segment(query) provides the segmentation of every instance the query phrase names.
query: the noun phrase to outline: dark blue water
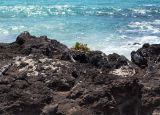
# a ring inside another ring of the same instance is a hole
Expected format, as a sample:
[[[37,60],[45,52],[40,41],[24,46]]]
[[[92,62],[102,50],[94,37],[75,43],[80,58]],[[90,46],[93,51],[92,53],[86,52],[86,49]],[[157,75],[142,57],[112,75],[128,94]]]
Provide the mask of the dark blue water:
[[[93,50],[96,49],[101,50],[108,54],[115,52],[128,56],[131,51],[141,46],[139,45],[131,45],[135,42],[142,44],[146,42],[153,43],[159,43],[160,33],[160,0],[0,0],[0,42],[10,42],[14,41],[16,37],[20,32],[25,31],[29,31],[30,33],[38,36],[43,35],[47,35],[49,38],[56,39],[64,43],[70,47],[77,41],[88,44]]]

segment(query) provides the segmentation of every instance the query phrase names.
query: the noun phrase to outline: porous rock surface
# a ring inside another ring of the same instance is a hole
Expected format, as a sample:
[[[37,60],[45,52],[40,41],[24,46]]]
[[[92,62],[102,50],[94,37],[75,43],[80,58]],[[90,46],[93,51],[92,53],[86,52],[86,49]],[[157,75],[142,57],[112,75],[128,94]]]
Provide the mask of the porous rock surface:
[[[22,32],[17,38],[15,42],[6,44],[1,42],[0,47],[0,114],[5,115],[160,115],[160,71],[159,73],[160,66],[159,60],[160,52],[160,45],[152,45],[146,44],[138,50],[131,53],[132,62],[124,57],[114,53],[114,54],[107,55],[100,51],[90,51],[86,52],[73,50],[55,40],[48,39],[46,36],[36,37],[31,35],[27,32]]]

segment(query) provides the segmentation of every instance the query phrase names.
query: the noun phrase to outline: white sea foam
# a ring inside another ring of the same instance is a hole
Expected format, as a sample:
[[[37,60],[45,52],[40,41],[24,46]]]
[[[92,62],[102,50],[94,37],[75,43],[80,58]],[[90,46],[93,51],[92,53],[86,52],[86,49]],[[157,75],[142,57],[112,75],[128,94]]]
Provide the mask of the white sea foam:
[[[160,36],[160,20],[154,20],[156,21],[148,22],[144,21],[140,22],[132,22],[127,26],[130,28],[123,31],[127,32],[138,33],[142,32],[148,35],[148,34],[152,35],[150,34],[159,34]]]
[[[137,8],[126,8],[126,9],[111,7],[95,7],[83,6],[65,5],[48,5],[50,6],[44,5],[16,5],[14,6],[0,6],[0,14],[7,14],[7,15],[12,17],[21,16],[28,16],[26,17],[35,16],[42,16],[59,15],[95,15],[99,16],[103,15],[110,16],[119,16],[119,15],[127,17],[127,16],[131,16],[135,17],[140,16],[152,16],[152,13],[151,13],[152,11],[154,16],[156,14],[154,13],[159,13],[159,11],[155,9]],[[148,14],[149,12],[150,14]]]
[[[145,13],[149,12],[149,10],[143,9],[132,9],[134,13],[141,14],[147,14]]]
[[[109,43],[111,44],[106,45],[107,47],[102,49],[102,51],[106,52],[108,54],[114,52],[119,53],[117,54],[122,54],[129,58],[130,58],[130,55],[131,51],[136,50],[142,46],[145,43],[155,44],[160,43],[160,20],[155,20],[153,21],[132,22],[130,23],[129,24],[127,28],[123,28],[123,26],[119,31],[119,32],[121,35],[121,40],[119,41],[114,41],[116,42],[110,41]],[[135,45],[134,44],[134,43],[139,43]],[[125,39],[122,39],[123,38]]]
[[[107,39],[102,41],[96,42],[96,44],[95,45],[91,45],[95,50],[97,49],[102,51],[106,53],[106,54],[117,53],[121,55],[125,55],[128,59],[130,59],[130,55],[131,51],[134,51],[141,47],[144,43],[156,44],[160,43],[160,37],[159,39],[160,33],[160,20],[153,20],[155,21],[146,22],[148,21],[138,22],[132,22],[128,25],[128,29],[121,27],[123,28],[119,31],[121,34],[121,36],[110,35],[106,38]],[[126,32],[130,32],[130,34],[126,34]],[[137,34],[141,34],[143,35],[138,36],[140,35]],[[132,34],[134,35],[129,35]],[[141,33],[145,33],[143,34]],[[109,39],[110,38],[112,39]],[[135,43],[137,44],[134,44]]]
[[[102,44],[105,44],[105,48],[104,45],[102,49],[100,47],[99,49],[107,54],[118,53],[118,54],[126,56],[129,60],[130,59],[130,55],[131,51],[135,51],[139,48],[143,46],[142,45],[145,43],[148,43],[153,44],[160,43],[159,38],[156,36],[145,36],[141,37],[138,37],[131,41],[127,40],[122,41],[124,40],[122,40],[118,42],[112,42],[112,41],[104,43]],[[138,43],[139,44],[134,44],[134,43]],[[96,49],[95,47],[94,49]]]

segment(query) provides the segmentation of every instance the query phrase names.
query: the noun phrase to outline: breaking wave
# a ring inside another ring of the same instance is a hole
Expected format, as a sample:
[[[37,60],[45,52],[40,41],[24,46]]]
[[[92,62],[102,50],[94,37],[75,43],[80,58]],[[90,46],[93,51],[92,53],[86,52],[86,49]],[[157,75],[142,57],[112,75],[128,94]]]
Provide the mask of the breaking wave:
[[[20,5],[16,5],[18,6],[0,6],[0,17],[4,17],[2,18],[8,17],[6,18],[13,17],[22,17],[41,16],[73,16],[77,15],[82,16],[114,16],[121,17],[119,16],[128,17],[149,17],[153,16],[156,17],[160,17],[160,9],[159,7],[151,6],[146,6],[142,8],[122,8],[104,7],[98,7],[80,6],[61,5],[42,6],[38,5],[30,5],[26,6]]]

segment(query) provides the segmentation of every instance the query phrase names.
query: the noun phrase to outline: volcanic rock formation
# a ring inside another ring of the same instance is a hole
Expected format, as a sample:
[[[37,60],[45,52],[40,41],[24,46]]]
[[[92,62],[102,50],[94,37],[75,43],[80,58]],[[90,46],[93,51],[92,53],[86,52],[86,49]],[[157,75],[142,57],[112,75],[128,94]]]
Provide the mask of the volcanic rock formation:
[[[123,56],[114,53],[114,54],[107,55],[100,51],[87,51],[87,52],[71,49],[55,40],[48,39],[47,36],[36,37],[31,35],[27,32],[22,32],[17,38],[15,42],[11,43],[1,43],[0,48],[0,114],[5,115],[159,115],[160,113],[160,45],[158,44],[153,45],[145,44],[138,50],[131,53],[132,62]]]

